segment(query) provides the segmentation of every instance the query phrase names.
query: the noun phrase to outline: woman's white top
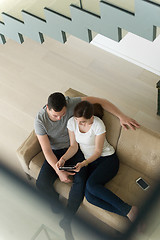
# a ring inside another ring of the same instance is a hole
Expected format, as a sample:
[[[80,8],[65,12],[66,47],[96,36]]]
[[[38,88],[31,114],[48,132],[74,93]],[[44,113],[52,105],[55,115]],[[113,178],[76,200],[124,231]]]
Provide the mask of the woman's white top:
[[[100,135],[106,132],[105,126],[102,120],[99,118],[95,116],[92,124],[91,127],[88,132],[84,133],[80,132],[78,124],[74,117],[73,117],[68,120],[67,127],[70,131],[74,132],[77,143],[79,143],[80,148],[83,153],[85,157],[85,159],[87,159],[91,156],[93,155],[95,148],[95,139],[97,135]],[[112,155],[115,151],[113,147],[107,142],[106,137],[104,143],[104,144],[101,156],[107,156]]]

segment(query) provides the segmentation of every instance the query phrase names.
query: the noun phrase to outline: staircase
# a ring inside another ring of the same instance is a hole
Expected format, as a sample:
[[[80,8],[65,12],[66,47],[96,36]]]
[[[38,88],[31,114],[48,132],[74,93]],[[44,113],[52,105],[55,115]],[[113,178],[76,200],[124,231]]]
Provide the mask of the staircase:
[[[94,0],[30,0],[24,1],[26,0],[0,0],[0,7],[1,12],[0,19],[0,43],[5,44],[7,38],[11,38],[19,43],[23,43],[25,35],[26,36],[40,43],[44,43],[44,36],[46,35],[63,43],[67,42],[67,33],[75,36],[89,43],[94,37],[98,33],[118,42],[124,37],[127,32],[131,32],[148,40],[152,41],[156,38],[160,31],[159,29],[160,25],[160,0],[151,1],[137,0],[124,1],[110,0],[106,1]]]

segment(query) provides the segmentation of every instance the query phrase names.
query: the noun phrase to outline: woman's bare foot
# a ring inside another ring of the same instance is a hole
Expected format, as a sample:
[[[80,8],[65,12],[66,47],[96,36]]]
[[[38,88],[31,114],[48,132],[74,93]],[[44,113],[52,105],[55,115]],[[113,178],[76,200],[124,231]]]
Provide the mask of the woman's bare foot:
[[[138,208],[136,206],[132,206],[132,207],[128,214],[127,215],[127,216],[131,222],[133,222],[137,216],[138,212]]]
[[[127,216],[132,223],[136,218],[138,214],[138,208],[136,206],[132,206],[131,210],[130,211]],[[142,222],[138,224],[137,228],[137,232],[140,233],[145,233],[146,229],[146,224],[143,222]]]

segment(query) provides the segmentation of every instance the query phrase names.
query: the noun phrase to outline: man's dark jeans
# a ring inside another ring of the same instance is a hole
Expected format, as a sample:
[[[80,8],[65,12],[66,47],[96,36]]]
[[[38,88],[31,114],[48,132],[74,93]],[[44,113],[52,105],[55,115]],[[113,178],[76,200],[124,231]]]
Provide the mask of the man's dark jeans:
[[[73,183],[70,191],[69,196],[66,213],[68,218],[73,218],[71,217],[75,214],[84,198],[86,179],[87,181],[87,168],[83,167],[80,171],[80,172],[76,173],[73,178]],[[48,197],[49,201],[53,204],[53,209],[55,204],[58,204],[59,200],[58,202],[59,195],[55,190],[53,186],[53,184],[58,177],[58,176],[55,171],[46,160],[45,161],[41,169],[36,183],[37,187],[44,196]],[[84,156],[80,149],[79,149],[77,153],[70,159],[66,161],[65,166],[71,165],[75,165],[79,162],[81,162],[84,160]],[[57,158],[59,160],[64,153],[65,153],[67,149],[62,149],[58,150],[53,150],[53,151]]]

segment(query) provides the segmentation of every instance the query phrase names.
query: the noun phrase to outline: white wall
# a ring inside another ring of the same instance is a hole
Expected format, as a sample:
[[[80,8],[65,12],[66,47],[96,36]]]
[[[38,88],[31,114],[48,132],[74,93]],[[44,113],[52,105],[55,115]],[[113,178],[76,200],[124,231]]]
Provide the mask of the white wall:
[[[160,75],[160,35],[153,41],[155,42],[151,42],[145,39],[131,33],[127,33],[127,35],[118,43],[114,41],[99,34],[95,37],[91,43],[92,44],[105,50],[112,53],[125,59],[154,73],[158,75]]]

